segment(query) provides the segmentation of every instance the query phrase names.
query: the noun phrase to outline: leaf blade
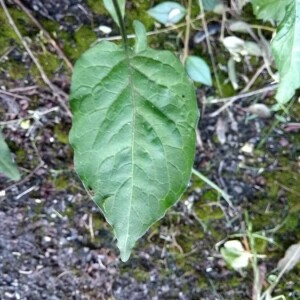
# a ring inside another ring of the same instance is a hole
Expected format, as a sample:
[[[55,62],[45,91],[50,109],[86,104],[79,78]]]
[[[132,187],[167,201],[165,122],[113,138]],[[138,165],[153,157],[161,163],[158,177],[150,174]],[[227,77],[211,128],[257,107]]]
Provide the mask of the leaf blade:
[[[15,181],[18,181],[21,177],[19,172],[15,164],[12,159],[11,154],[2,134],[1,130],[0,133],[0,173],[4,174],[7,177]]]
[[[210,86],[212,86],[212,82],[211,75],[209,67],[205,61],[199,57],[195,56],[188,56],[185,64],[186,70],[191,79],[197,82]]]
[[[181,65],[174,55],[169,52],[149,49],[142,51],[126,53],[124,49],[108,42],[104,42],[87,51],[76,64],[72,82],[71,99],[71,106],[74,116],[72,128],[70,134],[70,141],[75,151],[75,167],[85,186],[93,190],[95,201],[113,228],[117,238],[122,260],[126,262],[137,239],[144,234],[153,223],[164,216],[167,209],[176,202],[183,192],[190,177],[194,156],[195,134],[195,126],[198,116],[194,90]]]
[[[181,20],[185,15],[186,13],[186,9],[181,5],[175,2],[170,1],[166,1],[164,2],[159,4],[152,8],[147,11],[149,15],[159,22],[165,25],[171,24],[175,24]]]
[[[255,14],[257,18],[262,19],[265,21],[269,21],[273,20],[280,21],[283,19],[285,12],[285,7],[290,4],[293,0],[251,0],[253,8],[254,14]]]
[[[288,273],[290,271],[299,263],[300,259],[300,241],[299,243],[291,245],[286,251],[284,257],[278,261],[277,268],[284,273]]]
[[[296,0],[287,7],[285,16],[278,28],[277,33],[271,44],[273,54],[280,76],[280,80],[278,90],[276,96],[276,100],[281,104],[285,104],[292,98],[295,93],[295,90],[300,87],[300,35],[298,34],[300,31],[300,0]]]

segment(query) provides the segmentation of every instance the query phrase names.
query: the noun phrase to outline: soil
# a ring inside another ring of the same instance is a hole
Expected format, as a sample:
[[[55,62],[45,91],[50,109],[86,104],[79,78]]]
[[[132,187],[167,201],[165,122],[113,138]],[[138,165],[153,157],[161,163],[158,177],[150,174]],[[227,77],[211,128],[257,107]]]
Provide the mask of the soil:
[[[216,95],[217,91],[201,86],[197,88],[201,118],[198,129],[199,137],[194,167],[214,182],[231,196],[232,207],[213,189],[193,175],[189,187],[180,201],[138,242],[129,261],[125,263],[121,262],[111,229],[83,188],[73,168],[73,154],[67,138],[72,121],[58,101],[57,95],[43,83],[37,70],[0,9],[0,20],[3,25],[0,29],[0,114],[4,135],[22,174],[21,182],[14,183],[0,176],[0,299],[32,300],[99,299],[152,299],[252,299],[253,275],[251,267],[238,272],[227,265],[219,251],[226,240],[238,239],[242,241],[245,233],[249,228],[266,239],[256,239],[256,252],[267,256],[258,262],[260,270],[265,270],[265,286],[270,274],[276,274],[275,267],[289,245],[300,242],[299,196],[300,164],[299,130],[287,124],[300,122],[298,103],[294,102],[288,114],[274,114],[268,118],[257,117],[248,112],[249,105],[258,102],[271,106],[274,102],[274,90],[239,100],[216,118],[209,116],[223,104],[207,104],[206,99]],[[98,0],[26,1],[22,2],[56,40],[66,55],[72,62],[97,39],[106,36],[98,29],[101,24],[112,28],[110,35],[117,35],[117,29]],[[11,1],[6,1],[11,14],[53,84],[68,95],[71,72],[57,55],[55,49],[20,8]],[[300,299],[299,265],[282,278],[273,295],[283,295],[288,299]],[[144,12],[154,1],[128,1],[128,22],[137,17],[145,23],[148,30],[153,30],[154,22]],[[173,33],[152,36],[149,40],[152,47],[180,49]],[[257,58],[250,58],[239,66],[245,76],[250,78],[263,61]],[[219,62],[224,64],[230,58],[218,41],[218,36],[211,36],[211,42]],[[191,38],[191,51],[210,60],[205,43],[194,45]],[[225,96],[233,95],[232,87],[226,79],[227,73],[220,71]],[[267,72],[263,72],[257,82],[256,89],[271,84]]]

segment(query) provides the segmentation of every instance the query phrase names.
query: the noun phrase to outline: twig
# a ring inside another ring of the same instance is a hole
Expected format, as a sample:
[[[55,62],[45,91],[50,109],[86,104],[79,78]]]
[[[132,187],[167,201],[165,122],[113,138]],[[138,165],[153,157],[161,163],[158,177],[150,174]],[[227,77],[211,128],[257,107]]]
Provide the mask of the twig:
[[[190,25],[191,9],[192,1],[190,0],[188,0],[188,7],[186,17],[186,29],[185,34],[184,49],[183,53],[182,62],[184,64],[187,57],[188,57],[189,51],[189,47],[190,29]]]
[[[232,105],[235,101],[252,96],[266,92],[271,91],[277,88],[278,84],[274,84],[269,86],[268,86],[251,92],[239,94],[235,96],[226,98],[212,100],[208,102],[208,104],[212,104],[217,103],[226,102],[224,105],[214,112],[210,114],[209,113],[209,117],[215,117],[217,116],[227,108]]]
[[[22,185],[30,179],[39,169],[45,165],[44,162],[40,162],[38,166],[25,177],[21,180],[11,185],[4,189],[3,189],[5,192],[12,189],[13,188],[19,185]]]
[[[33,54],[24,38],[22,36],[20,32],[14,22],[4,2],[4,0],[0,0],[1,5],[3,9],[10,24],[23,45],[25,49],[29,55],[39,71],[42,79],[46,85],[48,85],[51,90],[58,96],[58,100],[61,105],[65,110],[68,115],[68,116],[72,117],[72,115],[68,107],[61,97],[61,94],[58,88],[54,85],[52,83],[47,76],[38,60]]]
[[[20,87],[14,88],[9,89],[9,92],[13,93],[17,92],[26,93],[29,91],[35,90],[39,87],[37,85],[33,85],[33,86]]]
[[[0,61],[0,62],[6,58],[15,48],[16,47],[11,47],[6,51],[5,50],[4,54],[1,54]]]
[[[89,221],[88,225],[91,237],[91,241],[94,242],[95,238],[95,236],[93,228],[93,215],[91,214],[89,214]]]
[[[267,26],[260,25],[254,24],[249,24],[250,27],[256,29],[260,29],[272,32],[275,32],[276,30],[277,29]]]
[[[242,93],[244,93],[248,91],[252,86],[256,80],[262,72],[266,67],[266,66],[265,62],[256,72],[249,82],[248,83],[241,92]]]
[[[202,21],[206,39],[208,50],[212,64],[213,68],[214,75],[216,79],[216,80],[218,91],[221,96],[223,95],[221,86],[218,74],[215,60],[211,45],[210,43],[208,31],[207,24],[205,16],[203,4],[202,0],[199,0],[200,12],[202,16]]]
[[[22,100],[30,101],[30,99],[28,97],[16,94],[11,92],[5,91],[1,89],[0,90],[0,94],[2,94],[18,99],[24,99]]]
[[[187,24],[188,23],[184,22],[177,25],[166,28],[165,28],[158,30],[151,31],[146,33],[147,36],[158,35],[156,34],[167,33],[173,31],[179,28],[185,27]],[[92,46],[102,41],[112,41],[121,40],[122,38],[120,35],[119,36],[115,36],[97,39],[93,44],[92,42]],[[200,15],[195,18],[195,19],[190,20],[191,25],[192,24],[202,18],[202,15]],[[127,35],[128,40],[129,39],[132,39],[136,37],[136,35],[134,34],[129,34],[131,35]]]
[[[58,55],[63,59],[71,71],[73,71],[73,66],[72,64],[62,50],[57,43],[50,35],[42,26],[38,21],[24,5],[18,0],[14,0],[14,1],[27,15],[31,20],[39,29],[39,30],[43,32],[43,34],[49,41],[56,50]]]
[[[44,115],[48,114],[55,111],[58,111],[59,107],[57,106],[55,107],[54,107],[44,111],[34,111],[32,115],[17,119],[13,120],[6,121],[0,122],[1,127],[2,126],[5,126],[11,124],[13,124],[21,122],[25,120],[39,118]]]
[[[272,61],[273,59],[271,54],[270,51],[269,43],[268,42],[263,35],[260,29],[259,28],[258,33],[260,39],[260,43],[262,47],[263,51],[262,51],[264,63],[265,63],[266,69],[268,72],[271,78],[276,82],[278,82],[278,78],[277,77],[273,72],[271,68]]]

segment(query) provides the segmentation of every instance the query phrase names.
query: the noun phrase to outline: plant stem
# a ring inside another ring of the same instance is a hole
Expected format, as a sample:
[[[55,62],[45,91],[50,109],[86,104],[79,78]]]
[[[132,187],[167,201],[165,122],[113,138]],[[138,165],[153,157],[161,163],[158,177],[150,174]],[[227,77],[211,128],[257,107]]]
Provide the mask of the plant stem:
[[[201,173],[195,169],[193,167],[192,172],[192,174],[196,175],[197,177],[203,181],[208,185],[214,189],[224,198],[231,208],[233,208],[234,207],[230,199],[230,196],[223,190],[219,187],[213,182],[208,178]]]
[[[122,38],[124,43],[125,50],[129,49],[128,48],[128,42],[126,30],[123,17],[117,0],[112,0],[117,16],[119,23],[119,25],[121,33]]]

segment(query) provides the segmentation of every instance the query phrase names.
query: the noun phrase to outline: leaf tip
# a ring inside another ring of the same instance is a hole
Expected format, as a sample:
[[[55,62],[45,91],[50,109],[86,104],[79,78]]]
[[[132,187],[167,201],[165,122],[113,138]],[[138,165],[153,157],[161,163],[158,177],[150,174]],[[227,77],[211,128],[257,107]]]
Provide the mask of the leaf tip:
[[[122,262],[127,262],[129,260],[131,253],[132,252],[124,251],[125,252],[121,251],[120,253],[120,257]]]
[[[122,262],[127,262],[129,259],[131,255],[131,252],[132,248],[120,245],[120,243],[118,243],[118,247],[120,251],[120,257]]]

